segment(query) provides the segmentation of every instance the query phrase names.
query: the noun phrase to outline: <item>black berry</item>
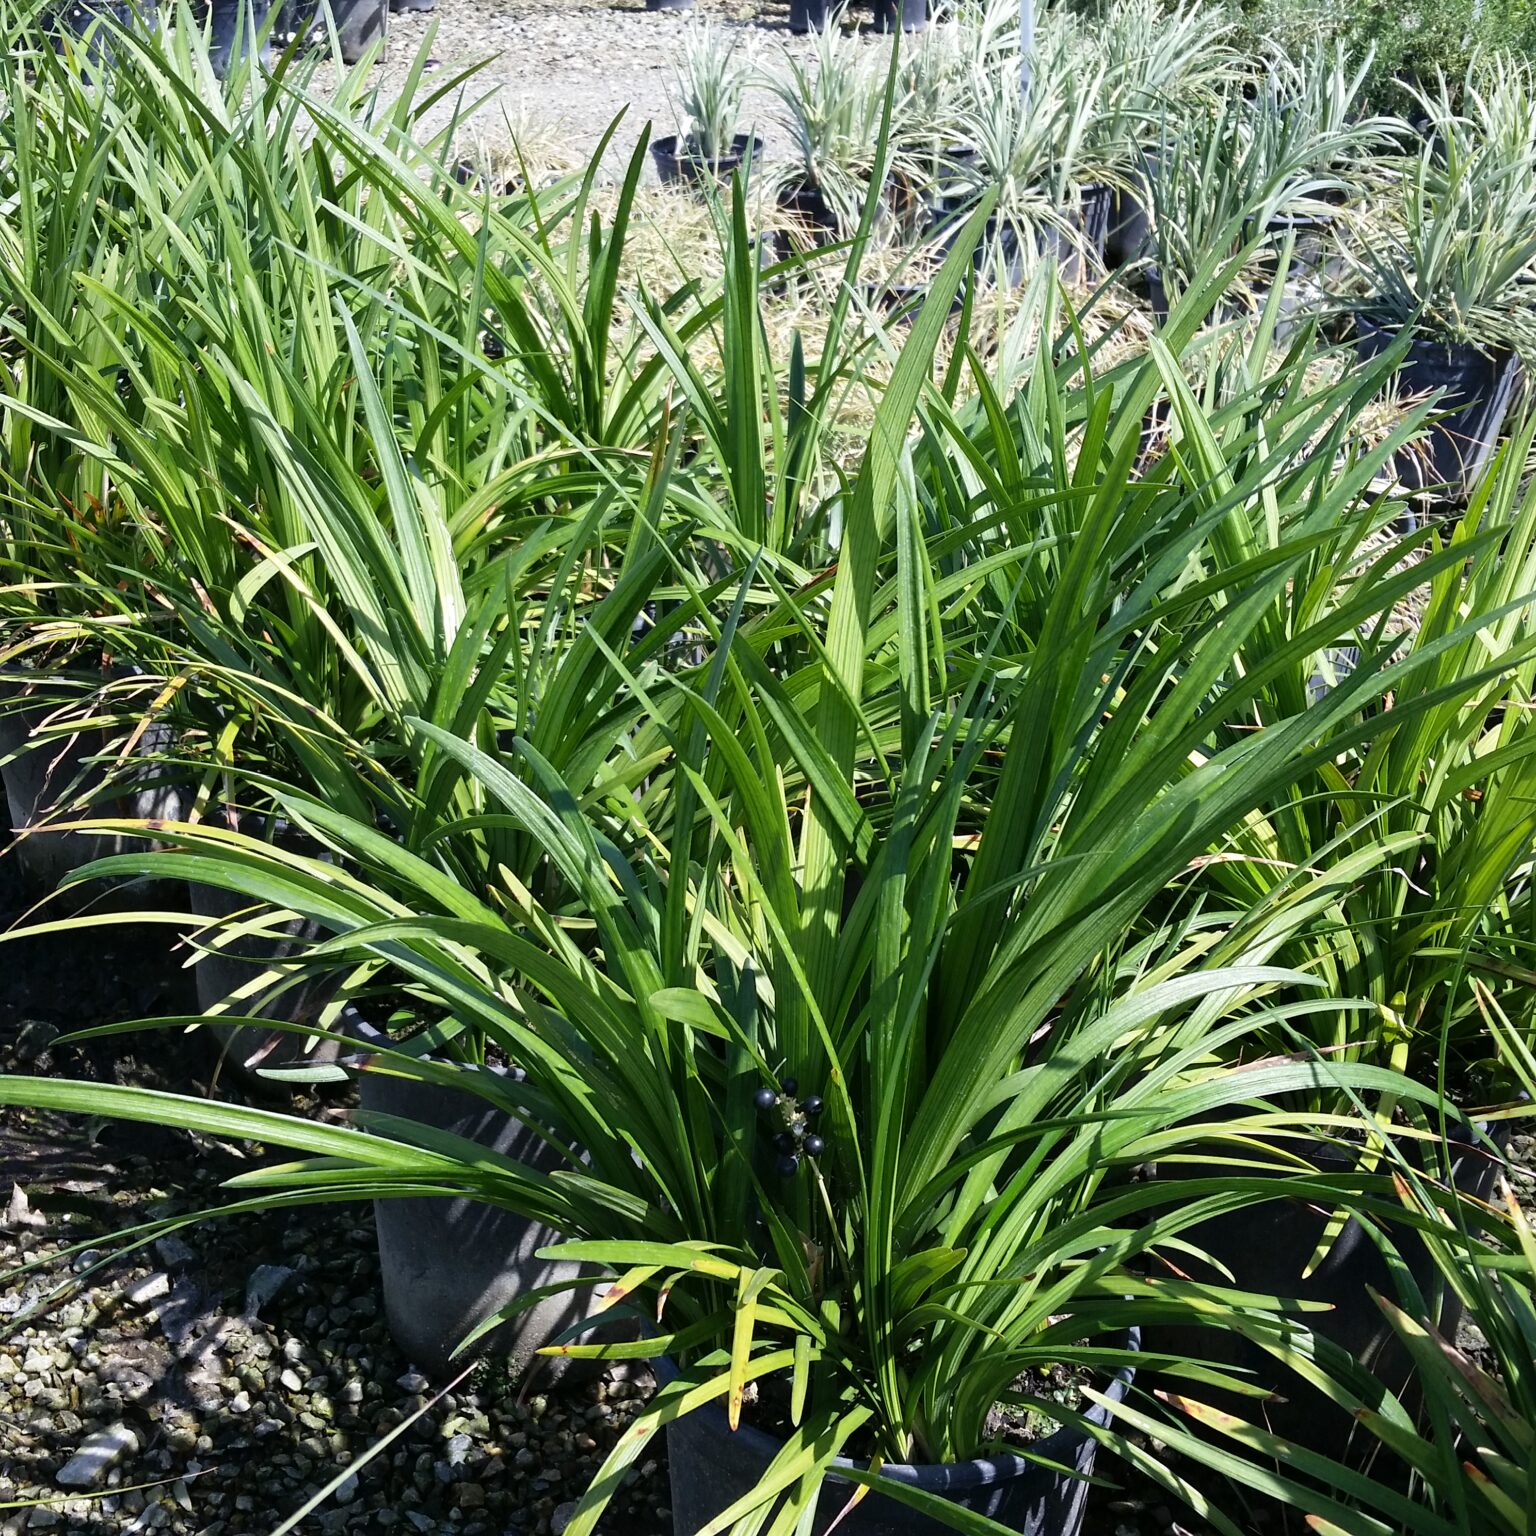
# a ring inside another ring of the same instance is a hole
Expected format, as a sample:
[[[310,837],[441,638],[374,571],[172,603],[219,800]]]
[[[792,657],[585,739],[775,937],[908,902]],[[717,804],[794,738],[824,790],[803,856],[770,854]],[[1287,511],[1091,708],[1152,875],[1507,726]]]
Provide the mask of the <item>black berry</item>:
[[[792,1078],[785,1078],[782,1083],[783,1092],[791,1096],[795,1095],[798,1089],[798,1083],[796,1079]]]
[[[787,1154],[779,1157],[775,1165],[777,1174],[783,1178],[790,1178],[799,1170],[800,1160],[797,1155]]]
[[[757,1090],[754,1096],[754,1103],[757,1109],[765,1112],[772,1109],[778,1101],[778,1095],[770,1088],[765,1087]]]
[[[820,1114],[824,1107],[823,1100],[818,1095],[810,1095],[800,1101],[799,1106],[801,1113],[808,1117],[814,1117]]]
[[[803,1147],[806,1154],[812,1157],[820,1157],[825,1149],[825,1142],[820,1136],[812,1134],[804,1138]]]
[[[794,1154],[798,1149],[799,1144],[793,1134],[786,1131],[778,1133],[773,1139],[773,1147],[779,1152],[785,1154]]]

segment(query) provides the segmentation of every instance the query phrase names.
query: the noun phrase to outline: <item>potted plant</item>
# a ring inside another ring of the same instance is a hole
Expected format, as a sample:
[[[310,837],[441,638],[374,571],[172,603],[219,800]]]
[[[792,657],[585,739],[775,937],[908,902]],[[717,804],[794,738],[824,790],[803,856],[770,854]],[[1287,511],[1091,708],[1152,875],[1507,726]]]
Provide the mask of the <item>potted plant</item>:
[[[1149,156],[1155,148],[1160,124],[1191,110],[1198,112],[1223,95],[1238,65],[1231,43],[1233,28],[1195,0],[1165,6],[1158,0],[1117,0],[1105,10],[1084,41],[1105,69],[1101,104],[1090,127],[1089,152],[1117,171],[1104,255],[1109,268],[1116,269],[1144,256],[1149,236],[1146,181]]]
[[[1085,141],[1096,113],[1104,78],[1102,69],[1082,70],[1076,51],[1060,48],[1041,56],[1026,103],[1012,77],[979,71],[972,76],[969,105],[961,119],[961,137],[977,152],[968,176],[971,199],[990,189],[996,192],[986,252],[996,278],[1014,285],[1042,258],[1055,260],[1068,281],[1081,283],[1102,254],[1113,194],[1085,153]]]
[[[1379,1284],[1354,1302],[1373,1311],[1403,1366],[1385,1376],[1373,1361],[1363,1362],[1322,1333],[1299,1327],[1277,1332],[1258,1324],[1247,1329],[1254,1351],[1276,1368],[1300,1374],[1327,1394],[1335,1418],[1351,1426],[1325,1444],[1288,1424],[1256,1434],[1251,1407],[1216,1406],[1208,1390],[1193,1388],[1169,1397],[1174,1411],[1161,1419],[1123,1405],[1116,1411],[1123,1428],[1153,1432],[1196,1464],[1217,1465],[1239,1485],[1264,1486],[1267,1495],[1340,1529],[1425,1535],[1458,1529],[1517,1536],[1526,1530],[1532,1497],[1530,1446],[1536,1438],[1536,1382],[1532,1381],[1530,1340],[1536,1327],[1536,1230],[1507,1168],[1498,1169],[1491,1198],[1451,1197],[1407,1166],[1395,1173],[1399,1215],[1419,1233],[1420,1266],[1410,1286]],[[1536,1068],[1527,1039],[1496,1011],[1489,1016],[1490,1042],[1524,1098],[1515,1118],[1528,1115]],[[1457,1328],[1464,1314],[1472,1329]]]
[[[1409,395],[1435,394],[1438,412],[1423,444],[1398,456],[1395,468],[1400,483],[1412,490],[1435,488],[1452,500],[1465,498],[1487,465],[1521,379],[1522,358],[1536,346],[1536,293],[1527,279],[1536,251],[1536,154],[1528,134],[1489,114],[1500,99],[1484,96],[1469,82],[1467,116],[1454,109],[1443,81],[1438,95],[1423,98],[1437,135],[1403,166],[1399,195],[1390,217],[1373,226],[1352,254],[1361,292],[1354,305],[1362,357],[1393,350],[1399,358],[1398,388]]]
[[[889,201],[908,245],[920,245],[942,229],[961,206],[955,195],[962,167],[974,162],[975,150],[963,141],[961,118],[975,53],[974,32],[962,20],[946,18],[946,25],[932,30],[900,53],[896,99],[902,106],[893,126],[898,163],[888,182]]]
[[[816,35],[811,58],[803,59],[787,54],[767,82],[780,103],[780,120],[793,146],[793,158],[772,170],[771,187],[779,208],[795,216],[798,229],[813,244],[824,244],[850,234],[856,228],[867,199],[880,191],[874,184],[885,102],[886,68],[834,25]],[[904,96],[893,104],[890,156],[886,168],[888,174],[899,175],[903,167],[902,128],[907,116]]]
[[[677,67],[677,105],[687,126],[680,133],[655,140],[650,149],[662,182],[728,182],[735,171],[761,156],[761,139],[737,130],[744,93],[755,72],[749,57],[740,50],[740,38],[705,23],[690,26],[684,37],[681,61]]]
[[[577,1239],[550,1256],[607,1267],[660,1335],[620,1345],[551,1345],[573,1358],[669,1357],[678,1374],[619,1443],[568,1528],[589,1531],[626,1464],[665,1425],[723,1406],[682,1426],[678,1465],[695,1465],[686,1436],[713,1437],[715,1487],[687,1492],[731,1520],[781,1503],[830,1521],[863,1485],[932,1517],[955,1513],[933,1489],[936,1467],[967,1508],[1073,1529],[1100,1415],[1082,1404],[1137,1364],[1134,1330],[1147,1308],[1176,1313],[1190,1295],[1144,1270],[1191,1225],[1254,1197],[1222,1171],[1171,1190],[1176,1212],[1148,1217],[1170,1189],[1130,1178],[1150,1157],[1189,1155],[1240,1130],[1241,1106],[1327,1085],[1424,1104],[1431,1091],[1375,1067],[1264,1055],[1305,1009],[1270,1005],[1275,988],[1310,986],[1288,968],[1211,966],[1184,926],[1137,927],[1163,891],[1288,786],[1394,724],[1376,705],[1397,680],[1387,651],[1319,701],[1211,750],[1212,733],[1247,725],[1252,686],[1230,666],[1315,554],[1330,554],[1356,519],[1358,486],[1324,459],[1293,472],[1294,444],[1255,445],[1248,423],[1203,416],[1236,505],[1268,495],[1276,541],[1262,560],[1228,546],[1203,463],[1187,484],[1132,473],[1139,407],[1159,387],[1160,361],[1143,357],[1121,374],[1130,410],[1099,408],[1091,464],[1070,454],[1084,404],[1048,364],[1034,387],[1044,480],[1009,517],[1021,538],[996,539],[1008,489],[947,502],[955,522],[925,531],[920,510],[952,484],[957,460],[999,453],[1011,420],[995,400],[912,426],[946,310],[971,266],[967,249],[952,252],[875,413],[826,579],[788,589],[753,551],[684,592],[670,574],[700,554],[680,527],[631,558],[545,691],[554,645],[531,651],[528,699],[578,700],[585,723],[571,747],[542,707],[504,733],[415,721],[443,776],[422,801],[443,806],[413,848],[314,793],[277,791],[283,811],[331,850],[341,868],[196,826],[157,830],[177,851],[136,858],[140,871],[194,861],[198,878],[265,897],[326,927],[330,955],[404,989],[431,1039],[482,1038],[527,1075],[457,1072],[451,1082],[517,1115],[558,1159],[550,1172],[455,1143],[433,1127],[372,1119],[366,1131],[246,1113],[224,1128],[300,1149],[309,1160],[258,1175],[310,1198],[468,1198],[505,1206]],[[104,1087],[4,1078],[0,1096],[207,1124],[207,1103]],[[1031,1407],[1071,1433],[993,1455],[994,1412],[1027,1422]],[[1333,419],[1344,396],[1337,385],[1284,406],[1303,437]],[[634,640],[632,617],[657,596],[678,602],[658,640]],[[426,1050],[378,1066],[431,1081],[445,1066]],[[780,1440],[762,1476],[733,1422]],[[935,599],[960,586],[921,665]],[[1031,1488],[1029,1451],[1067,1467]],[[1252,1040],[1258,1060],[1221,1063],[1212,1050]],[[1197,551],[1210,572],[1192,591],[1184,578]],[[1034,639],[1029,656],[997,644],[1010,633]],[[672,624],[698,639],[664,654]],[[440,798],[481,795],[470,816]],[[1166,643],[1127,646],[1142,628]]]
[[[1233,264],[1228,291],[1216,314],[1227,319],[1258,308],[1267,276],[1263,260],[1277,234],[1281,239],[1294,221],[1329,211],[1325,198],[1338,182],[1312,169],[1321,151],[1311,136],[1276,109],[1235,96],[1177,125],[1168,124],[1147,162],[1147,189],[1151,220],[1150,261],[1146,274],[1153,310],[1161,322],[1207,258],[1214,255]]]

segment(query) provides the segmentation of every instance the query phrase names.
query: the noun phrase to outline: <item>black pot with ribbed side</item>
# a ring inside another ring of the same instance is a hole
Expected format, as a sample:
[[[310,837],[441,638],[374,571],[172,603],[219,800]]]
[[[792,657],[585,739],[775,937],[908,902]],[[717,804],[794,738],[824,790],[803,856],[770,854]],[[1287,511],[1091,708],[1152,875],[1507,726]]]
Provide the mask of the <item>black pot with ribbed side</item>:
[[[1410,491],[1436,490],[1446,501],[1464,502],[1490,462],[1522,376],[1521,364],[1512,353],[1499,349],[1482,350],[1465,343],[1447,343],[1420,336],[1413,339],[1396,377],[1400,392],[1418,395],[1440,392],[1434,418],[1421,442],[1402,448],[1393,459],[1398,482]],[[1373,359],[1390,348],[1399,338],[1400,329],[1360,315],[1356,348],[1362,359]]]
[[[463,1356],[454,1358],[455,1348],[477,1327],[530,1291],[579,1279],[583,1266],[538,1258],[538,1252],[562,1240],[555,1230],[500,1207],[462,1197],[412,1197],[376,1200],[375,1214],[386,1319],[397,1346],[418,1368],[439,1381],[457,1374],[472,1357],[485,1353],[508,1360],[518,1377],[538,1362],[541,1382],[551,1383],[571,1369],[585,1370],[585,1363],[559,1357],[538,1357],[537,1351],[592,1314],[594,1290],[585,1286],[548,1296],[500,1324]],[[546,1173],[568,1165],[508,1110],[467,1089],[388,1074],[386,1055],[358,1075],[361,1110],[396,1117],[462,1138]],[[635,1326],[627,1317],[611,1316],[601,1335],[610,1339],[633,1336]],[[488,1073],[503,1081],[516,1081],[505,1068],[463,1065],[463,1074]],[[383,1044],[383,1037],[364,1023],[357,1030],[364,1044]],[[596,1330],[578,1336],[586,1342],[598,1337]]]
[[[969,145],[947,145],[935,156],[926,194],[928,207],[928,235],[938,234],[951,229],[975,206],[984,179],[979,152]]]
[[[1148,266],[1141,275],[1149,305],[1159,326],[1166,323],[1174,299],[1169,293],[1161,270],[1155,266]],[[1248,311],[1242,304],[1230,299],[1218,301],[1207,313],[1205,323],[1212,326],[1228,324],[1241,320]]]
[[[1116,189],[1105,183],[1088,183],[1079,188],[1078,220],[1087,250],[1102,270],[1105,262],[1108,236],[1115,206]]]
[[[386,39],[390,0],[285,0],[273,7],[260,0],[242,5],[241,0],[211,0],[210,56],[216,74],[223,79],[234,62],[246,56],[252,34],[250,16],[255,15],[255,33],[259,38],[269,16],[272,22],[260,44],[259,60],[267,68],[299,39],[328,50],[333,30],[343,63],[355,64]]]
[[[1307,1200],[1280,1197],[1204,1222],[1180,1234],[1182,1241],[1208,1255],[1232,1277],[1184,1252],[1179,1261],[1193,1279],[1250,1292],[1325,1304],[1327,1309],[1307,1314],[1306,1325],[1347,1352],[1396,1394],[1412,1385],[1413,1363],[1369,1292],[1396,1298],[1397,1286],[1382,1250],[1356,1218],[1345,1220],[1322,1261],[1306,1273],[1337,1213]],[[1240,1372],[1274,1391],[1262,1410],[1266,1427],[1278,1436],[1335,1456],[1348,1439],[1353,1420],[1319,1391],[1234,1330],[1180,1326],[1143,1329],[1147,1352],[1214,1364]],[[1492,1148],[1469,1125],[1451,1127],[1444,1150],[1452,1184],[1465,1195],[1486,1201],[1503,1161],[1498,1151],[1509,1132],[1509,1122],[1497,1122],[1486,1129],[1495,1140]],[[1422,1238],[1411,1227],[1389,1224],[1391,1242],[1420,1292],[1428,1297],[1436,1290],[1437,1267]],[[1286,1150],[1307,1160],[1323,1175],[1348,1175],[1359,1168],[1356,1150],[1333,1143],[1286,1144]],[[1463,1311],[1453,1294],[1442,1296],[1439,1318],[1442,1331],[1453,1339]],[[1252,1402],[1207,1388],[1212,1405],[1237,1413],[1253,1413]],[[1418,1142],[1404,1141],[1404,1154],[1417,1158]],[[1262,1169],[1244,1169],[1245,1175],[1264,1174]]]
[[[1346,262],[1335,238],[1335,222],[1333,218],[1321,215],[1287,215],[1270,220],[1265,227],[1277,254],[1288,235],[1293,238],[1289,277],[1304,276],[1322,279],[1343,274]]]
[[[798,34],[813,32],[824,32],[837,13],[836,0],[790,0],[789,20],[791,31]]]
[[[734,136],[731,149],[713,160],[692,150],[686,143],[680,147],[678,135],[670,135],[653,141],[649,148],[661,183],[702,186],[710,182],[726,186],[738,170],[746,167],[746,174],[750,174],[750,167],[761,160],[764,145],[759,137],[744,133]]]
[[[104,786],[105,774],[89,760],[102,754],[106,743],[99,729],[44,735],[45,729],[63,707],[63,701],[52,692],[47,679],[19,670],[0,675],[0,784],[4,790],[12,830],[19,834],[9,853],[25,885],[38,895],[53,892],[64,878],[95,859],[123,851],[118,839],[44,831],[48,821],[81,819],[73,815],[54,815],[54,810],[80,795],[90,795]]]
[[[898,30],[909,34],[924,31],[929,16],[927,0],[875,0],[873,29],[879,33],[892,33]]]
[[[1079,286],[1088,280],[1090,263],[1096,264],[1107,227],[1111,189],[1098,183],[1081,189],[1079,204],[1055,223],[1034,228],[1027,243],[1016,225],[992,216],[974,256],[978,271],[999,286],[1017,287],[1025,281],[1033,264],[1029,256],[1055,261],[1063,281]]]
[[[209,9],[209,54],[214,73],[223,80],[234,65],[247,57],[253,37],[258,41],[258,59],[263,66],[270,67],[275,54],[283,51],[283,35],[292,30],[280,13],[283,7],[269,5],[263,0],[212,0]],[[262,38],[268,15],[274,10],[279,12]]]
[[[948,1499],[960,1507],[991,1519],[1022,1536],[1075,1536],[1081,1526],[1094,1462],[1097,1443],[1086,1433],[1067,1426],[1031,1446],[1029,1456],[1009,1454],[950,1464],[926,1465],[883,1464],[879,1471],[884,1478]],[[784,1442],[750,1425],[731,1431],[721,1408],[713,1402],[668,1424],[667,1443],[675,1536],[694,1536],[722,1511],[756,1487]],[[840,1522],[837,1517],[859,1486],[836,1477],[838,1468],[866,1468],[869,1463],[838,1458],[822,1488],[812,1536],[826,1536],[835,1520],[837,1536],[942,1536],[953,1528],[871,1490]],[[1136,1372],[1128,1365],[1113,1375],[1105,1395],[1113,1404],[1122,1401]],[[1107,1425],[1111,1410],[1094,1404],[1085,1414],[1095,1425]],[[1118,1341],[1118,1348],[1140,1349],[1139,1331],[1132,1329]],[[662,1386],[677,1374],[668,1361],[656,1368]]]

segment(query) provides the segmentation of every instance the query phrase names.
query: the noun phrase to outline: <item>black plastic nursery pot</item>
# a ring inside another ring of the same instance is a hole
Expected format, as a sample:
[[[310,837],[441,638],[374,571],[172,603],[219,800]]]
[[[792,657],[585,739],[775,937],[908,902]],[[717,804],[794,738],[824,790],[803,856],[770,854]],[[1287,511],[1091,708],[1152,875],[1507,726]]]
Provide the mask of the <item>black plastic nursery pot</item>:
[[[216,73],[222,78],[235,61],[244,57],[249,44],[252,14],[258,37],[269,14],[276,13],[259,50],[261,63],[268,66],[297,38],[306,37],[328,48],[333,27],[343,62],[356,63],[386,37],[391,0],[286,0],[272,8],[260,0],[249,0],[242,15],[241,0],[211,0],[210,55]]]
[[[927,0],[875,0],[874,13],[874,31],[881,33],[891,33],[900,30],[908,34],[922,31],[926,27],[928,16]]]
[[[1173,301],[1169,293],[1161,270],[1155,266],[1149,266],[1141,273],[1148,301],[1159,327],[1166,323]],[[1220,325],[1232,323],[1242,318],[1247,311],[1240,303],[1230,299],[1222,299],[1207,314],[1205,323],[1209,325]]]
[[[387,36],[388,18],[391,7],[388,0],[317,0],[314,25],[319,38],[328,45],[329,25],[334,27],[343,61],[349,64],[358,62],[377,44],[381,44]],[[286,39],[278,40],[286,47]]]
[[[881,1476],[945,1498],[965,1509],[987,1517],[1024,1536],[1074,1536],[1081,1526],[1097,1443],[1085,1432],[1066,1426],[1031,1447],[1029,1455],[1007,1454],[952,1464],[924,1465],[883,1464]],[[693,1536],[722,1511],[756,1487],[784,1442],[750,1425],[731,1431],[721,1407],[711,1403],[667,1425],[667,1444],[675,1536]],[[868,1463],[838,1458],[821,1494],[812,1534],[826,1536],[835,1523],[838,1536],[941,1536],[953,1528],[871,1490],[842,1520],[839,1515],[859,1486],[836,1477],[836,1468],[866,1468]],[[1104,1395],[1114,1404],[1123,1400],[1136,1371],[1126,1366],[1114,1374]],[[1084,1416],[1100,1427],[1108,1423],[1111,1410],[1094,1404]],[[676,1374],[668,1361],[658,1363],[657,1380],[663,1385]],[[1139,1330],[1131,1329],[1119,1347],[1140,1348]]]
[[[837,7],[835,0],[790,0],[789,19],[791,31],[800,34],[825,31],[836,15]]]
[[[1116,190],[1106,183],[1091,183],[1080,187],[1079,222],[1087,249],[1102,270],[1105,261],[1108,236],[1116,202]]]
[[[1415,337],[1395,378],[1401,393],[1442,392],[1433,420],[1421,442],[1398,451],[1393,465],[1398,482],[1409,491],[1435,490],[1448,501],[1463,502],[1489,464],[1523,372],[1517,358],[1507,350],[1482,351],[1469,344],[1440,342],[1426,337]],[[1357,351],[1364,360],[1379,356],[1399,338],[1400,330],[1360,316]]]
[[[1090,263],[1097,267],[1101,263],[1114,191],[1104,184],[1092,184],[1079,189],[1079,203],[1059,224],[1038,228],[1032,233],[1033,255],[1055,261],[1063,281],[1079,286],[1089,279]],[[1017,225],[991,217],[975,256],[977,268],[999,286],[1017,287],[1027,278],[1031,265]]]
[[[111,62],[111,47],[109,39],[91,31],[94,22],[108,17],[124,30],[148,33],[155,31],[158,21],[158,10],[154,0],[87,0],[75,0],[52,13],[51,29],[57,38],[65,33],[90,38],[87,54],[94,62]]]
[[[0,760],[0,773],[12,828],[19,836],[9,852],[25,885],[42,894],[55,890],[63,879],[94,859],[122,851],[115,839],[39,831],[62,800],[100,788],[105,776],[87,761],[104,750],[100,730],[79,731],[38,744],[32,739],[58,707],[56,702],[26,703],[30,687],[26,678],[0,678]]]
[[[259,38],[270,8],[261,0],[212,0],[209,9],[209,45],[210,61],[216,75],[222,80],[234,64],[247,56],[253,33]],[[259,57],[264,66],[272,63],[274,43],[284,29],[279,16],[259,45]]]
[[[815,249],[835,244],[841,236],[836,214],[818,189],[812,186],[802,186],[780,192],[776,204],[782,212],[794,216],[794,231],[781,228],[774,232],[774,245],[779,260],[788,260],[798,247],[807,245]]]
[[[1287,215],[1270,220],[1266,225],[1266,233],[1272,238],[1276,253],[1288,235],[1293,237],[1292,253],[1288,271],[1291,276],[1323,277],[1340,273],[1345,264],[1333,238],[1334,222],[1332,218],[1320,215]]]
[[[538,1359],[536,1351],[591,1314],[594,1292],[587,1286],[547,1297],[502,1323],[457,1360],[452,1353],[470,1332],[529,1290],[573,1281],[584,1272],[580,1265],[537,1258],[538,1251],[560,1241],[557,1232],[503,1208],[463,1198],[409,1197],[375,1201],[376,1226],[387,1324],[396,1343],[417,1368],[440,1381],[459,1373],[473,1356],[487,1352],[507,1359],[519,1375]],[[564,1165],[540,1138],[507,1113],[467,1090],[366,1070],[359,1075],[360,1106],[363,1111],[400,1117],[468,1140],[545,1172]],[[540,1380],[551,1382],[579,1362],[559,1357],[543,1357]],[[365,1043],[383,1039],[367,1025],[358,1029]],[[498,1067],[464,1067],[465,1072],[505,1073]],[[611,1338],[624,1325],[615,1320],[604,1332]]]
[[[1345,1221],[1327,1253],[1310,1274],[1305,1273],[1337,1213],[1301,1199],[1278,1198],[1202,1223],[1180,1236],[1226,1269],[1232,1280],[1190,1254],[1180,1254],[1179,1265],[1196,1281],[1235,1285],[1239,1290],[1326,1304],[1330,1310],[1307,1314],[1305,1325],[1343,1349],[1395,1393],[1411,1383],[1414,1365],[1369,1291],[1394,1299],[1398,1291],[1383,1251],[1355,1217]],[[1149,1352],[1211,1363],[1249,1373],[1254,1383],[1270,1387],[1275,1394],[1261,1406],[1265,1427],[1283,1438],[1336,1457],[1351,1431],[1353,1421],[1324,1395],[1235,1331],[1183,1326],[1144,1329],[1143,1347]],[[1501,1161],[1468,1126],[1452,1126],[1447,1139],[1451,1181],[1462,1194],[1484,1201],[1491,1195]],[[1420,1292],[1431,1296],[1438,1270],[1422,1238],[1408,1227],[1390,1223],[1390,1239]],[[1356,1153],[1335,1143],[1318,1142],[1287,1147],[1326,1174],[1350,1173],[1356,1169]],[[1439,1322],[1446,1337],[1454,1338],[1463,1308],[1449,1291],[1441,1299]],[[1252,1403],[1202,1387],[1203,1400],[1250,1418],[1257,1410]],[[1497,1147],[1508,1137],[1508,1121],[1487,1128]]]
[[[979,152],[969,146],[948,144],[934,154],[932,174],[925,185],[924,194],[927,206],[927,234],[934,235],[952,227],[974,206],[982,177]]]
[[[743,133],[735,136],[730,150],[713,161],[684,147],[680,151],[678,135],[670,135],[651,142],[651,153],[660,181],[665,184],[704,185],[712,181],[718,184],[728,184],[733,174],[745,165],[750,175],[750,167],[760,161],[764,145],[759,137]]]
[[[266,1001],[258,981],[267,968],[293,958],[326,935],[318,924],[296,917],[275,930],[246,936],[214,948],[215,933],[200,935],[197,942],[203,949],[193,966],[199,1008],[206,1013],[243,989],[256,988],[247,1002],[237,998],[224,1008],[226,1013],[317,1025],[338,984],[339,976],[311,978]],[[262,1070],[334,1063],[342,1051],[340,1043],[285,1030],[210,1022],[205,1027],[218,1046],[223,1070],[236,1072],[247,1084],[278,1095],[287,1091],[280,1081],[260,1076]],[[320,845],[282,819],[244,811],[219,818],[222,826],[284,849],[312,857],[325,857]],[[213,924],[252,908],[250,897],[219,887],[189,881],[188,894],[191,912]]]
[[[1149,249],[1151,237],[1151,216],[1143,191],[1134,187],[1115,188],[1104,244],[1104,261],[1108,269],[1116,270],[1141,259]]]
[[[175,819],[181,806],[179,791],[142,776],[141,787],[125,786],[121,793],[95,802],[81,813],[57,813],[61,805],[80,796],[97,796],[108,780],[106,765],[91,760],[105,755],[109,742],[98,726],[35,741],[34,734],[44,728],[60,706],[57,698],[47,694],[32,701],[44,679],[20,669],[0,674],[0,776],[12,830],[21,833],[9,851],[24,884],[41,894],[54,891],[64,878],[93,861],[143,846],[117,836],[39,831],[49,820],[63,821],[112,816]],[[164,746],[165,727],[153,725],[140,737],[139,752],[146,755]]]

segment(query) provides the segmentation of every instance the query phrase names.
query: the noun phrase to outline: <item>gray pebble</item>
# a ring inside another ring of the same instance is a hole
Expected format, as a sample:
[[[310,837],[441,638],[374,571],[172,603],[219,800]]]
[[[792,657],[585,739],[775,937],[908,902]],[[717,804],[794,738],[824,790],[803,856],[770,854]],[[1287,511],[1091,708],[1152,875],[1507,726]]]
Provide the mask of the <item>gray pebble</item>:
[[[102,1482],[111,1468],[124,1456],[139,1449],[139,1441],[134,1432],[121,1422],[85,1438],[75,1453],[58,1472],[55,1479],[61,1487],[94,1488]]]
[[[295,1276],[296,1271],[286,1266],[274,1265],[259,1265],[252,1272],[247,1282],[245,1304],[245,1313],[248,1318],[257,1316],[262,1308],[277,1297]]]
[[[144,1277],[125,1288],[122,1294],[124,1299],[132,1305],[142,1308],[147,1307],[169,1294],[171,1289],[169,1277],[163,1270]]]

